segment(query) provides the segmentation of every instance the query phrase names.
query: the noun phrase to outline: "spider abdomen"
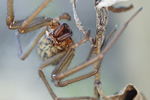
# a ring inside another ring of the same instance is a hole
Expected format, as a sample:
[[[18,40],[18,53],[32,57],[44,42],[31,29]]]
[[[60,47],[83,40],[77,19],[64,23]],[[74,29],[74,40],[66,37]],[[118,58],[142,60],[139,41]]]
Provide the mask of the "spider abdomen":
[[[58,55],[57,54],[62,52],[63,51],[65,50],[58,48],[54,46],[50,46],[47,42],[47,38],[44,36],[39,43],[38,46],[37,50],[39,55],[40,55],[40,58],[45,61],[46,60],[49,58],[53,57],[54,55]],[[55,61],[57,62],[53,63],[54,66],[56,64],[60,61]],[[60,59],[61,59],[61,58],[60,57]]]

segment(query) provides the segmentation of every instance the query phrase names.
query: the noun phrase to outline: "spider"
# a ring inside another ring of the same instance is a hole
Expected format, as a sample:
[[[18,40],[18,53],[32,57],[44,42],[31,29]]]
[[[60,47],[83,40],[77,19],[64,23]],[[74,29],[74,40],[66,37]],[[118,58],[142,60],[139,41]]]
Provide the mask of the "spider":
[[[61,25],[58,21],[62,19],[71,20],[71,18],[69,14],[65,13],[53,19],[52,18],[42,17],[36,18],[37,14],[52,0],[45,0],[28,18],[24,20],[16,21],[14,20],[13,1],[14,0],[8,0],[8,8],[7,25],[9,29],[18,29],[18,30],[15,34],[18,53],[20,59],[24,60],[30,54],[32,50],[38,42],[38,52],[42,60],[44,60],[39,66],[39,74],[46,86],[51,95],[54,100],[70,100],[85,99],[100,100],[97,98],[85,96],[83,97],[62,98],[58,98],[48,83],[46,79],[42,70],[44,68],[51,64],[56,65],[57,65],[51,75],[52,79],[55,84],[55,86],[62,87],[72,83],[76,82],[94,75],[98,72],[99,67],[98,67],[93,71],[84,75],[75,78],[62,82],[60,81],[64,78],[78,71],[83,69],[89,65],[97,61],[102,59],[105,54],[116,40],[118,37],[122,32],[122,29],[108,46],[106,46],[107,42],[103,42],[104,46],[100,45],[104,50],[98,55],[94,58],[80,65],[69,70],[67,70],[68,67],[71,62],[74,55],[74,50],[80,45],[84,43],[90,39],[90,35],[91,31],[86,32],[85,36],[77,43],[74,43],[71,37],[73,33],[71,29],[67,23],[62,23]],[[23,53],[21,47],[19,40],[19,35],[25,33],[38,29],[43,27],[42,31],[39,32],[31,42],[26,49]],[[101,25],[105,27],[106,21],[107,16],[103,16],[104,18],[100,21]],[[127,22],[123,29],[124,31],[124,29],[128,23],[133,17],[131,17]],[[96,44],[97,42],[96,40],[92,39],[93,44]],[[113,10],[115,9],[109,8]],[[135,16],[137,13],[133,15]]]

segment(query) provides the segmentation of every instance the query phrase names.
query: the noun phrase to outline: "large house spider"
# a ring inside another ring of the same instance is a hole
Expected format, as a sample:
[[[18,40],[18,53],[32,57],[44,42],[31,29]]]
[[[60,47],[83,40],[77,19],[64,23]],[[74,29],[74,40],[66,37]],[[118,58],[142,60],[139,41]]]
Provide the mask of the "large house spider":
[[[74,49],[80,45],[84,43],[90,39],[93,44],[94,45],[98,43],[97,39],[91,39],[89,35],[90,35],[90,29],[89,31],[85,33],[85,35],[82,39],[82,40],[77,43],[74,44],[72,39],[71,38],[73,32],[72,31],[69,26],[65,23],[60,24],[58,21],[62,19],[70,20],[71,19],[69,15],[70,14],[65,13],[60,16],[53,19],[44,17],[35,18],[38,14],[51,0],[45,0],[36,11],[32,14],[27,19],[18,21],[14,21],[13,0],[8,0],[8,8],[7,25],[9,29],[18,29],[18,32],[15,33],[17,46],[19,57],[19,58],[23,60],[30,54],[32,50],[39,41],[38,48],[38,52],[41,57],[44,61],[40,64],[39,69],[39,74],[49,91],[51,95],[54,100],[69,100],[86,99],[99,100],[98,98],[90,97],[87,96],[83,97],[62,98],[58,98],[48,83],[42,71],[42,69],[46,67],[51,64],[57,65],[55,69],[52,74],[52,78],[56,86],[61,87],[65,86],[72,83],[76,82],[94,75],[98,73],[99,71],[100,66],[97,66],[94,71],[91,71],[91,72],[81,76],[61,82],[62,79],[76,72],[85,68],[89,65],[99,60],[98,65],[101,64],[101,60],[105,54],[113,44],[122,32],[129,22],[140,10],[131,17],[126,23],[122,29],[106,47],[106,45],[108,40],[107,38],[106,42],[100,44],[100,46],[103,50],[101,53],[94,58],[80,65],[69,70],[67,70],[68,67],[74,55]],[[42,27],[44,27],[42,31],[37,34],[37,35],[29,45],[26,50],[22,53],[21,46],[19,40],[19,35],[28,32],[41,28]],[[99,24],[106,28],[107,22],[107,13],[105,17],[105,14]],[[115,8],[109,8],[113,11],[117,11],[113,9]],[[99,82],[95,83],[99,85]],[[103,12],[105,13],[106,8]]]

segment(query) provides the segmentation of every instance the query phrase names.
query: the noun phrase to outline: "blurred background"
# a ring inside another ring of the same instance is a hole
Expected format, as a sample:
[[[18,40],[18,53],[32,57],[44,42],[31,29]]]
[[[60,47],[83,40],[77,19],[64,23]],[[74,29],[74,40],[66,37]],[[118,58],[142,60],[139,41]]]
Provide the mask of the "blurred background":
[[[149,21],[150,15],[148,11],[150,8],[149,4],[150,2],[149,0],[130,0],[127,2],[118,3],[115,7],[124,6],[128,6],[131,4],[135,5],[133,9],[127,12],[121,13],[115,13],[109,12],[109,20],[107,28],[106,35],[108,35],[113,28],[117,25],[119,30],[126,20],[136,11],[143,5],[144,9],[131,22],[128,26],[124,32],[113,46],[106,55],[103,60],[101,68],[101,77],[102,87],[106,95],[111,95],[116,92],[120,90],[124,87],[129,83],[134,84],[149,100],[150,96],[149,94],[150,90],[150,72],[150,34]],[[14,37],[15,30],[9,30],[6,25],[7,9],[7,0],[0,0],[0,100],[52,100],[44,84],[40,78],[38,74],[38,65],[42,62],[39,57],[37,53],[36,48],[32,51],[28,58],[22,61],[18,58],[16,46],[15,42]],[[51,73],[55,66],[50,65],[43,70],[48,81],[52,87],[54,91],[58,97],[66,97],[89,96],[93,96],[93,81],[94,83],[93,77],[72,84],[62,88],[55,87],[51,81]],[[72,6],[69,0],[54,0],[48,4],[48,6],[37,16],[45,16],[53,18],[65,12],[70,14],[72,17],[72,21],[62,21],[68,23],[73,31],[73,40],[76,42],[80,40],[83,36],[82,34],[75,25],[73,17]],[[91,29],[92,33],[91,36],[94,37],[95,35],[96,19],[94,5],[93,0],[78,0],[77,5],[77,12],[80,19],[82,23],[86,30]],[[44,0],[14,0],[14,6],[15,20],[26,19]],[[70,69],[84,62],[88,55],[90,48],[89,41],[83,45],[76,49],[74,58],[69,67]],[[24,51],[25,48],[40,29],[29,33],[21,35],[21,43]],[[65,79],[69,79],[78,76],[93,70],[93,64],[86,69],[75,74]]]

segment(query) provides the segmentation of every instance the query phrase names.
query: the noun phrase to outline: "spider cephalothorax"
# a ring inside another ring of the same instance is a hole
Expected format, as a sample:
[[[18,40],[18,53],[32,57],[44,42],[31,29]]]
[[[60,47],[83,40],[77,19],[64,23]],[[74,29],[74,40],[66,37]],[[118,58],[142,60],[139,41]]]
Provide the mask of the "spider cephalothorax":
[[[72,30],[70,29],[69,25],[68,25],[65,23],[62,24],[58,27],[55,29],[49,29],[46,31],[46,35],[44,37],[39,43],[38,48],[38,52],[42,60],[45,60],[51,57],[52,57],[57,54],[65,50],[68,50],[69,46],[71,46],[73,44],[73,40],[71,38],[72,34]]]

